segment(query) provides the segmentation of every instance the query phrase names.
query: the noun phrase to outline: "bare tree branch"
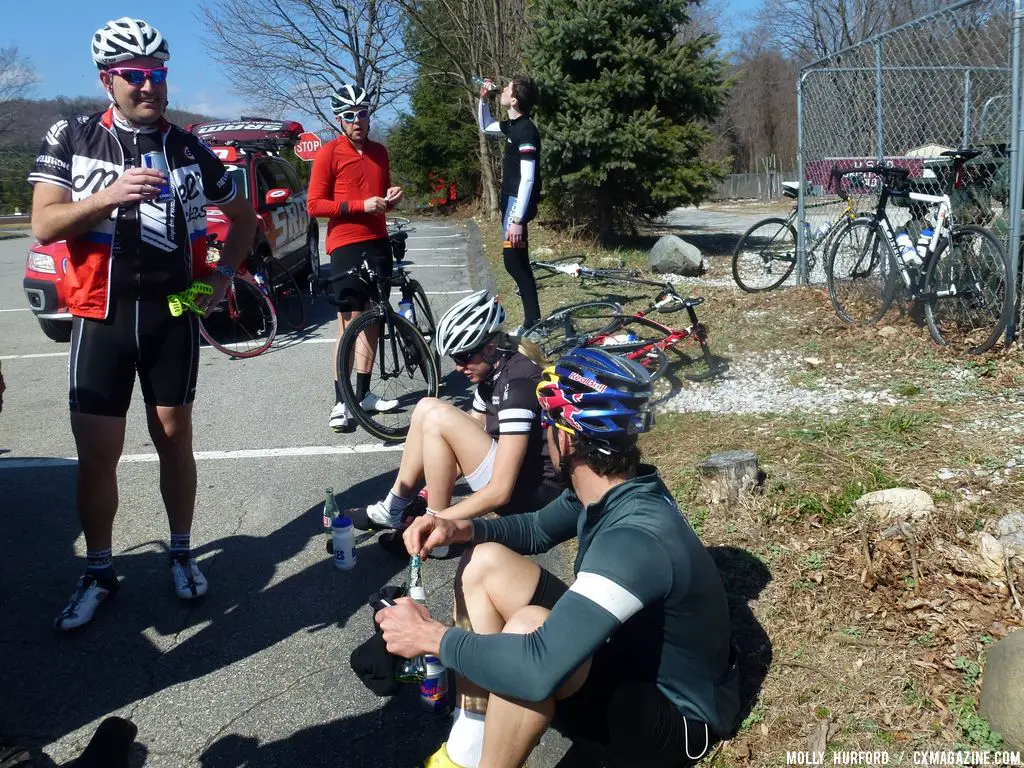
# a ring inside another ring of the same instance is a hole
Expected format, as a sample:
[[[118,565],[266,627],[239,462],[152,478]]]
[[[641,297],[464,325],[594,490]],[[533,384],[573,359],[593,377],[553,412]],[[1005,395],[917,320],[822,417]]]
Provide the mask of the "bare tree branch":
[[[17,113],[11,102],[25,98],[39,79],[32,67],[19,52],[17,47],[12,45],[4,48],[0,48],[0,136],[9,132],[17,117]]]

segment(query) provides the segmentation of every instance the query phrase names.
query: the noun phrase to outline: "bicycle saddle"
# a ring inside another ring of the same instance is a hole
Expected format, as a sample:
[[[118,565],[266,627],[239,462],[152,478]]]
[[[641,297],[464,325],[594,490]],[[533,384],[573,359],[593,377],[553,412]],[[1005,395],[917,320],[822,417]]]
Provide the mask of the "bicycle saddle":
[[[971,148],[948,150],[941,152],[941,156],[957,159],[969,160],[983,154],[982,150]]]

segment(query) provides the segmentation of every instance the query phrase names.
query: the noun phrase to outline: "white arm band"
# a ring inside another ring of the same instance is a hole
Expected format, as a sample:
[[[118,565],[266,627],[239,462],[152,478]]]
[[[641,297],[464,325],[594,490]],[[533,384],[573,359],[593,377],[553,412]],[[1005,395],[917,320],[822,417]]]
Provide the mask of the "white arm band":
[[[486,134],[491,135],[501,135],[500,124],[494,120],[490,113],[486,100],[481,99],[479,102],[478,113],[478,120],[480,129]]]
[[[520,158],[520,181],[517,193],[516,203],[513,209],[512,215],[521,219],[524,217],[529,204],[535,178],[536,160]]]

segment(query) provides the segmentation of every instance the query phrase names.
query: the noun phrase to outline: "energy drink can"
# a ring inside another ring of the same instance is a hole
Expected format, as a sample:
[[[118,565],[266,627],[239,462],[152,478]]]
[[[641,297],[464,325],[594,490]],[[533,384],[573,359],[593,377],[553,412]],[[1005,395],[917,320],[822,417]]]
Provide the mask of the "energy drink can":
[[[164,176],[164,181],[155,200],[159,202],[165,202],[169,200],[171,196],[169,186],[169,171],[164,154],[161,152],[147,152],[142,155],[142,162],[144,168],[156,170],[160,171]]]
[[[448,714],[451,708],[451,702],[448,689],[448,672],[437,657],[430,655],[425,655],[426,675],[420,685],[420,698],[423,708],[429,712],[436,714]]]

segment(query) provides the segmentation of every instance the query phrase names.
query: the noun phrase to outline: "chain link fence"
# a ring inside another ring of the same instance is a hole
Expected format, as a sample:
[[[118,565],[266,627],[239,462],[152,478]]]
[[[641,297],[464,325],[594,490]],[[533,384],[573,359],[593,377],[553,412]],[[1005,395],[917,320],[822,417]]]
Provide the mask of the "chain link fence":
[[[963,0],[802,68],[798,84],[798,172],[805,181],[798,203],[798,249],[800,282],[824,282],[825,245],[815,237],[847,209],[829,187],[832,167],[847,168],[871,161],[908,169],[913,191],[942,195],[951,166],[941,151],[971,146],[985,152],[970,162],[952,200],[956,223],[975,223],[991,228],[1012,254],[1018,252],[1020,221],[1008,212],[1020,209],[1022,171],[1018,122],[1021,87],[1020,59],[1022,0]],[[877,175],[846,176],[857,212],[871,211],[876,203]],[[894,225],[906,226],[914,240],[924,223],[925,209],[895,201],[889,215]]]

